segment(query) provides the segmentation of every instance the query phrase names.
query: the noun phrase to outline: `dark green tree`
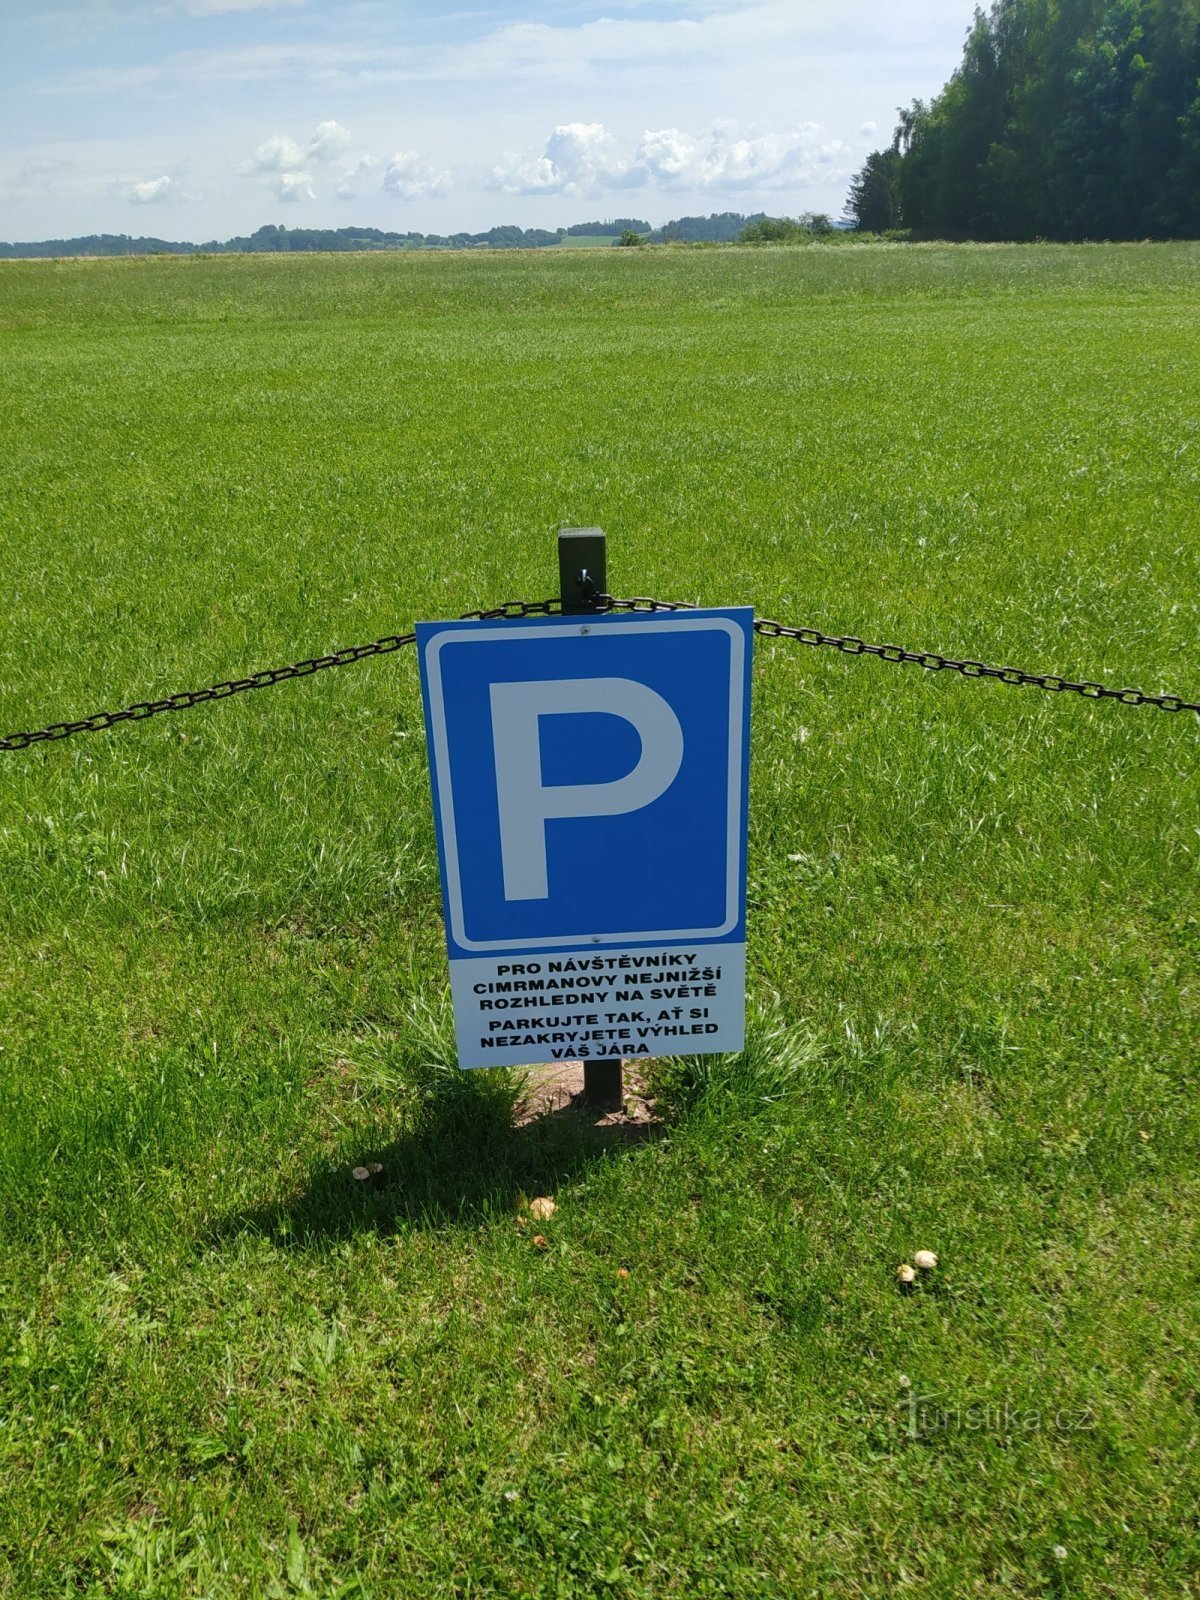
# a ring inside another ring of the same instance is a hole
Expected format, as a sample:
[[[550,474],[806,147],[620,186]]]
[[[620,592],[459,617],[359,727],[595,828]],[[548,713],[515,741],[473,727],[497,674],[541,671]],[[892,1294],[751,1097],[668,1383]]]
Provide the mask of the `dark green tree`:
[[[845,214],[857,231],[879,233],[903,226],[898,190],[900,155],[895,148],[886,150],[872,152],[861,170],[852,181],[846,207]]]
[[[1076,239],[1197,236],[1200,224],[1200,0],[996,0],[987,13],[977,9],[965,43],[962,63],[939,96],[901,111],[893,146],[892,217],[922,236],[998,239]],[[874,219],[886,213],[885,193],[878,151],[853,184],[847,210],[856,219],[868,200]]]

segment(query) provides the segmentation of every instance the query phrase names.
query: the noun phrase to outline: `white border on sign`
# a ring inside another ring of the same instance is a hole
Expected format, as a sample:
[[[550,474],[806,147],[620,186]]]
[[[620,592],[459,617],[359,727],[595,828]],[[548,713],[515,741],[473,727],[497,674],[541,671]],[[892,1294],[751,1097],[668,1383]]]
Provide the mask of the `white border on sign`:
[[[623,633],[661,632],[667,630],[724,632],[730,640],[730,727],[729,731],[726,878],[726,917],[720,926],[703,929],[632,930],[595,935],[582,928],[569,935],[484,941],[468,938],[465,928],[441,672],[441,651],[452,644],[530,638],[576,637],[596,620],[538,627],[452,629],[430,640],[426,653],[427,675],[430,692],[430,715],[447,885],[447,909],[453,941],[462,949],[479,952],[570,947],[586,942],[594,947],[637,942],[677,942],[685,940],[723,938],[739,923],[742,783],[741,765],[744,706],[744,634],[739,625],[725,617],[697,618],[673,614],[671,618],[619,623]]]

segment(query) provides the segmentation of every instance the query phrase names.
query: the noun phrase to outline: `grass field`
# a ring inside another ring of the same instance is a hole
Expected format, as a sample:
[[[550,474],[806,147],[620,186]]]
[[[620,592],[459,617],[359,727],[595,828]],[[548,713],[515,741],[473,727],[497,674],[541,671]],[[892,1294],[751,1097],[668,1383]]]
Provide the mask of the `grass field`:
[[[657,1064],[660,1134],[631,1147],[568,1124],[514,1130],[508,1078],[447,1072],[446,973],[415,659],[407,653],[0,762],[0,1595],[173,1596],[1180,1596],[1200,1593],[1200,1143],[1197,721],[761,642],[757,652],[750,868],[752,1041],[742,1059]],[[604,526],[613,592],[753,606],[788,622],[1190,695],[1200,690],[1200,245],[1118,247],[745,249],[13,263],[0,268],[0,722],[5,732],[200,685],[508,598],[553,595],[558,525]],[[940,1253],[936,1275],[904,1296],[893,1271],[919,1247]],[[538,1251],[515,1206],[542,1193],[559,1205]]]

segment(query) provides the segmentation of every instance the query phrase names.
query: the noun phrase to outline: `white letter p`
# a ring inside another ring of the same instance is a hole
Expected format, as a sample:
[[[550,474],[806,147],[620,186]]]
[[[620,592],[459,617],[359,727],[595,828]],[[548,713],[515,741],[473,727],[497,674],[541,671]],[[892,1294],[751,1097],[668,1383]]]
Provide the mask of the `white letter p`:
[[[683,757],[683,733],[674,711],[659,694],[635,680],[607,678],[492,683],[490,693],[505,900],[548,899],[545,823],[549,819],[623,814],[644,808],[662,795],[677,776]],[[635,766],[624,777],[601,783],[544,786],[542,777],[539,718],[546,715],[603,713],[620,717],[632,725],[641,739],[641,753]]]

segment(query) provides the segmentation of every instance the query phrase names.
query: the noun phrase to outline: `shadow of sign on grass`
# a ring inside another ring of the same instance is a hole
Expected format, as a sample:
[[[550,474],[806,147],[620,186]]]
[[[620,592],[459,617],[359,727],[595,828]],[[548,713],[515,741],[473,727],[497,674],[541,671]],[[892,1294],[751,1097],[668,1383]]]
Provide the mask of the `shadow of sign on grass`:
[[[565,1063],[539,1077],[501,1071],[463,1072],[456,1067],[446,1017],[421,1018],[372,1080],[375,1088],[396,1096],[398,1133],[376,1144],[362,1142],[312,1166],[303,1182],[276,1200],[230,1212],[207,1236],[215,1244],[249,1231],[269,1237],[282,1247],[313,1250],[368,1230],[386,1234],[414,1227],[437,1228],[512,1217],[518,1197],[551,1193],[601,1160],[622,1156],[704,1102],[754,1115],[803,1083],[815,1090],[828,1068],[817,1041],[791,1025],[774,1007],[753,1007],[748,1015],[746,1049],[734,1054],[666,1058],[655,1062],[651,1080],[657,1100],[650,1099],[636,1065],[625,1065],[626,1110],[604,1116],[581,1106],[582,1067]]]
[[[240,1209],[221,1220],[209,1238],[215,1244],[248,1231],[267,1236],[283,1248],[312,1249],[368,1230],[385,1234],[412,1227],[437,1228],[512,1216],[518,1195],[551,1192],[598,1161],[628,1151],[660,1130],[647,1101],[629,1114],[603,1115],[583,1106],[571,1085],[524,1083],[490,1074],[448,1073],[422,1101],[411,1126],[383,1145],[355,1148],[352,1159],[315,1164],[297,1191],[261,1206]]]

